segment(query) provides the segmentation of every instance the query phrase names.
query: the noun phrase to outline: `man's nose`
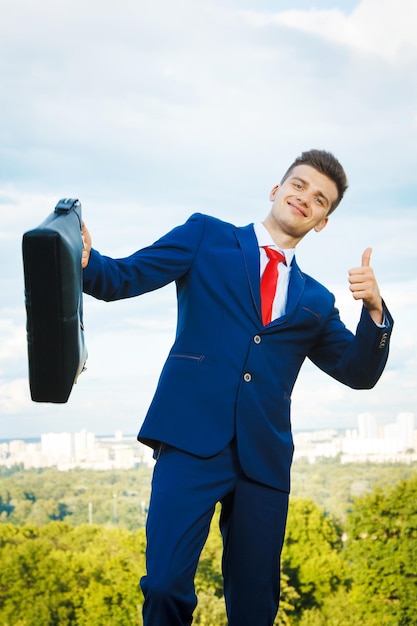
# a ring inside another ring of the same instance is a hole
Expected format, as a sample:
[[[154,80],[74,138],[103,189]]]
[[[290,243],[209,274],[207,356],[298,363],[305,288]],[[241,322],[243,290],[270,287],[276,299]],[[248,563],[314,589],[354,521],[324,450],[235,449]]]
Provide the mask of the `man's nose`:
[[[300,192],[298,195],[297,199],[299,203],[305,205],[303,206],[307,206],[309,202],[309,197],[307,192]]]

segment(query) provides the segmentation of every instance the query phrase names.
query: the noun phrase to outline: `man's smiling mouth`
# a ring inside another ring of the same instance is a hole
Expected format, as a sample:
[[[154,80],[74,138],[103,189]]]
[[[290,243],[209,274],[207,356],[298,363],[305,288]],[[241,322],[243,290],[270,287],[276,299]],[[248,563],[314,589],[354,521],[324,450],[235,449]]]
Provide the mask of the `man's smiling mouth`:
[[[298,213],[304,216],[305,217],[307,217],[307,214],[305,210],[297,204],[291,201],[287,202],[290,206],[292,208]]]

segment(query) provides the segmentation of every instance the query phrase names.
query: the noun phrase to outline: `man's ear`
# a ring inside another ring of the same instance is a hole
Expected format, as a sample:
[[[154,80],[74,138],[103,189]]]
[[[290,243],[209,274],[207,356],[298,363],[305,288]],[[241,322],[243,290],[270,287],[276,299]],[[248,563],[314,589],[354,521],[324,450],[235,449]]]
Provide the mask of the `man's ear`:
[[[323,230],[327,224],[329,219],[329,217],[324,217],[314,228],[315,232],[319,232]]]
[[[271,202],[273,202],[275,198],[276,193],[280,186],[281,185],[275,185],[271,191],[270,194],[269,198]]]

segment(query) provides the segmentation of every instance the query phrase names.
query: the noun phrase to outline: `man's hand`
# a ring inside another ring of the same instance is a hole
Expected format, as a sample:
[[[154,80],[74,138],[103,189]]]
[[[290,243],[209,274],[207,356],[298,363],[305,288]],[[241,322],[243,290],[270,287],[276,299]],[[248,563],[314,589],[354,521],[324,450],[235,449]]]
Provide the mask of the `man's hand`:
[[[370,259],[373,248],[368,248],[363,252],[361,267],[354,268],[349,271],[349,277],[350,289],[354,298],[358,300],[362,299],[364,305],[368,310],[373,320],[378,324],[382,324],[383,320],[383,315],[382,300],[377,282],[375,278],[373,270],[370,264]]]
[[[91,236],[83,220],[82,222],[82,235],[83,247],[81,263],[82,269],[86,268],[89,261],[91,248],[92,246],[92,241]]]

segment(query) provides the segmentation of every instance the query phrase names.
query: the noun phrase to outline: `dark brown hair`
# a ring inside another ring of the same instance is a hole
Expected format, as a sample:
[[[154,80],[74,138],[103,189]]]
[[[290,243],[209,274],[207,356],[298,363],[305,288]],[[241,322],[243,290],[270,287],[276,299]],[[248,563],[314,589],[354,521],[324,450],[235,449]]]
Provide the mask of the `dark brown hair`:
[[[338,192],[338,196],[331,206],[327,214],[328,215],[334,211],[342,199],[345,192],[348,186],[347,178],[343,168],[338,160],[329,152],[322,150],[313,149],[304,152],[293,162],[281,180],[281,184],[286,180],[296,166],[301,165],[307,165],[312,167],[330,179],[336,184]]]

